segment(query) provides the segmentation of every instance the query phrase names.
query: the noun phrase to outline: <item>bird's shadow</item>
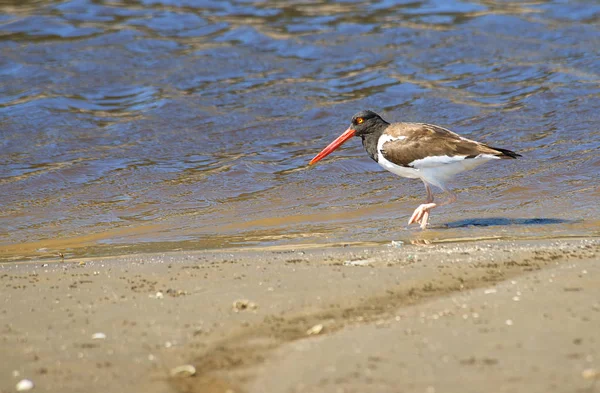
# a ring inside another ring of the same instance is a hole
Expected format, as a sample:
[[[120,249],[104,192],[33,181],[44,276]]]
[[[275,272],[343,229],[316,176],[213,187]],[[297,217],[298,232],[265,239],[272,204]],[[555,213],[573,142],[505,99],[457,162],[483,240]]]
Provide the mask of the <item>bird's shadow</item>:
[[[462,228],[475,226],[478,227],[500,226],[519,225],[546,225],[555,224],[574,223],[578,220],[571,220],[552,218],[513,218],[491,217],[489,218],[476,218],[459,220],[440,225],[444,228]]]

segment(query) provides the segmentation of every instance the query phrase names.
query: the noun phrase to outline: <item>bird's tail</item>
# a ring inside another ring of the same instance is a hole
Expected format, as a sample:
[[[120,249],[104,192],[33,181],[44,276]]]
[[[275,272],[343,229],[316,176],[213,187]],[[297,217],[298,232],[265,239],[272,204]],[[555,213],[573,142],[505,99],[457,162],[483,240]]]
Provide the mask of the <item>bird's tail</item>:
[[[508,158],[516,159],[517,157],[521,157],[523,156],[519,154],[507,149],[498,148],[494,147],[490,147],[490,148],[499,152],[500,154],[496,155],[500,158],[505,159],[510,159]]]

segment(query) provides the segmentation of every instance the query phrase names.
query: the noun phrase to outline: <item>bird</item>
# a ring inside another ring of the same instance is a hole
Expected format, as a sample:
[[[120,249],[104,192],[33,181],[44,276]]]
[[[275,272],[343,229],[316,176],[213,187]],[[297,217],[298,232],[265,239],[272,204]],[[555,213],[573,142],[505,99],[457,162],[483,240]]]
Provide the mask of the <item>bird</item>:
[[[463,137],[445,128],[433,124],[406,122],[389,123],[376,113],[370,110],[362,110],[354,115],[347,130],[327,146],[310,161],[308,165],[313,165],[331,153],[352,137],[360,137],[367,154],[384,169],[398,176],[414,179],[421,179],[425,186],[426,194],[425,202],[416,208],[407,224],[419,223],[422,230],[426,229],[432,209],[455,202],[458,198],[448,187],[448,182],[457,174],[474,168],[489,161],[508,159],[515,159],[523,156],[513,151],[495,147]],[[445,202],[435,203],[431,186],[439,188],[450,196]]]

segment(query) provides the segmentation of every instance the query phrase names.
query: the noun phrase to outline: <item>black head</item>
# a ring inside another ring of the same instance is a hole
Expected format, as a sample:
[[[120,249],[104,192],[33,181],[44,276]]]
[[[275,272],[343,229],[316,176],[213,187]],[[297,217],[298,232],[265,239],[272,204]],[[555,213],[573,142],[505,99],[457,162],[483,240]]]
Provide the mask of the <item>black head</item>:
[[[362,110],[354,115],[352,118],[350,127],[356,131],[355,135],[363,137],[366,135],[377,132],[390,125],[384,120],[376,113],[372,111],[368,110]]]

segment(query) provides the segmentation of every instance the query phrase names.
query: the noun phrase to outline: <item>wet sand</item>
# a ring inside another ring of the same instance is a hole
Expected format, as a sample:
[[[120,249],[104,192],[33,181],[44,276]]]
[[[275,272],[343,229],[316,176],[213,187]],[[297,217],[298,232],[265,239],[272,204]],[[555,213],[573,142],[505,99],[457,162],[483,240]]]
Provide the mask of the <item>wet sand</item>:
[[[95,259],[0,264],[1,309],[0,314],[0,392],[13,392],[18,381],[27,377],[35,383],[33,391],[56,392],[366,392],[600,392],[597,374],[600,369],[600,241],[596,239],[464,243],[428,246],[403,245],[292,249],[230,250],[215,252],[181,252]],[[188,363],[197,369],[193,377],[170,377],[170,369]]]

